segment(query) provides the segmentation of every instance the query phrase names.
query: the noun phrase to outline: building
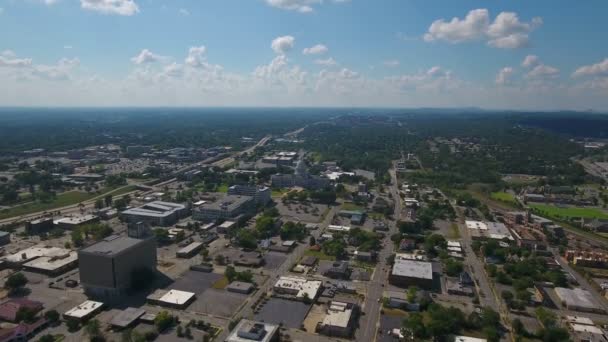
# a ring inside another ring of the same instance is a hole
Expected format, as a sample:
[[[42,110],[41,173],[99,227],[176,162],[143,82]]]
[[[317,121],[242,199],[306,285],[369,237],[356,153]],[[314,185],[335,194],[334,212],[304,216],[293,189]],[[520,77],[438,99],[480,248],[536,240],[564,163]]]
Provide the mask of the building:
[[[346,261],[336,261],[332,263],[331,267],[326,270],[323,274],[324,276],[335,279],[349,279],[351,271],[349,267],[349,263]]]
[[[608,336],[605,331],[601,328],[595,325],[591,319],[586,317],[572,316],[566,316],[565,321],[570,329],[570,334],[574,341],[581,342],[604,342],[608,341]]]
[[[230,231],[237,227],[237,226],[236,222],[232,221],[225,221],[217,227],[217,232],[221,234],[226,234]]]
[[[122,295],[132,284],[132,273],[142,270],[156,271],[157,258],[156,249],[156,241],[154,237],[150,236],[141,239],[128,236],[122,236],[112,235],[95,244],[83,249],[78,252],[80,275],[81,284],[88,295],[95,297],[113,297]]]
[[[46,218],[42,218],[26,222],[25,227],[27,233],[30,234],[37,234],[51,230],[54,226],[53,218],[51,217],[44,217]]]
[[[449,277],[446,281],[446,287],[448,294],[466,296],[471,296],[471,298],[474,294],[473,288],[467,286],[459,281],[454,280],[450,278]]]
[[[63,314],[65,319],[72,319],[80,321],[86,321],[94,316],[102,310],[104,306],[103,302],[99,302],[88,300],[81,304],[71,309]]]
[[[195,300],[195,293],[172,289],[168,291],[166,290],[158,290],[153,293],[147,297],[148,302],[152,304],[167,307],[178,309],[185,309],[191,303]]]
[[[514,240],[509,230],[503,223],[495,222],[485,222],[469,220],[466,220],[465,223],[470,232],[473,239],[489,239],[502,240],[506,239],[510,240]]]
[[[236,326],[225,341],[228,342],[274,342],[279,340],[279,326],[273,324],[262,322],[256,322],[245,319],[242,319]]]
[[[191,258],[202,250],[204,246],[204,244],[200,242],[192,242],[178,251],[176,252],[176,256],[180,258]]]
[[[529,215],[527,212],[523,211],[512,211],[504,214],[504,220],[507,225],[511,227],[515,226],[516,225],[520,225],[527,226],[529,222]]]
[[[304,160],[299,160],[294,174],[276,174],[271,176],[271,183],[273,188],[282,188],[301,187],[307,189],[322,189],[330,185],[330,179],[325,178],[308,174]]]
[[[74,230],[85,225],[91,224],[99,222],[99,217],[91,214],[86,215],[69,217],[62,218],[54,221],[54,225],[58,228],[68,230]]]
[[[555,292],[561,303],[565,307],[569,310],[585,312],[600,313],[605,313],[605,310],[596,302],[591,294],[587,291],[580,288],[570,289],[557,287],[559,288],[555,288]]]
[[[225,197],[212,203],[206,203],[193,210],[193,220],[210,221],[221,219],[227,219],[234,218],[238,216],[252,211],[255,207],[255,202],[253,197],[249,196],[227,195]]]
[[[351,229],[352,228],[348,226],[334,225],[330,225],[327,227],[327,231],[332,232],[349,232]]]
[[[316,328],[316,332],[329,336],[345,337],[349,337],[352,335],[355,325],[358,312],[357,304],[334,301],[328,302],[328,309],[323,321],[318,323]]]
[[[37,245],[32,247],[22,250],[10,255],[6,256],[3,258],[10,266],[15,267],[19,267],[29,262],[38,258],[45,257],[51,258],[60,259],[70,254],[71,252],[70,250],[62,248],[45,246],[43,245]]]
[[[113,317],[110,323],[113,327],[121,329],[125,329],[134,325],[146,312],[145,310],[131,307],[130,306]]]
[[[323,282],[315,280],[310,280],[300,277],[295,277],[283,276],[278,279],[273,288],[274,293],[283,296],[287,296],[299,300],[304,300],[307,298],[314,301],[321,288]]]
[[[152,150],[151,146],[135,145],[131,145],[133,146],[127,146],[126,150],[126,154],[131,157],[137,157],[142,155],[143,154],[150,153]]]
[[[5,321],[12,322],[16,322],[18,317],[17,317],[19,310],[26,309],[32,311],[36,313],[43,309],[43,305],[41,302],[29,300],[25,298],[14,298],[0,304],[0,319]]]
[[[266,187],[251,186],[245,185],[234,185],[229,188],[227,194],[229,195],[233,195],[248,196],[253,197],[256,204],[266,206],[271,200],[271,192],[270,188]]]
[[[0,231],[0,246],[4,246],[5,245],[10,244],[11,240],[10,235],[10,233],[5,231]]]
[[[465,336],[454,336],[453,342],[487,342],[487,339],[478,338]]]
[[[433,286],[433,271],[432,264],[429,262],[396,258],[389,278],[389,282],[394,285],[402,287],[416,286],[423,289],[431,289]]]
[[[595,251],[577,250],[568,250],[565,254],[565,258],[571,263],[578,266],[582,267],[599,268],[608,268],[608,254],[600,252]]]
[[[51,276],[62,274],[72,269],[77,267],[78,261],[78,253],[75,251],[69,251],[65,254],[52,256],[41,256],[23,264],[23,269],[30,271],[45,274]]]
[[[170,226],[178,222],[182,218],[186,217],[188,214],[188,208],[184,205],[175,203],[159,201],[153,201],[137,208],[127,209],[119,215],[128,222],[132,223],[137,222],[145,222],[151,225],[162,226]]]
[[[254,285],[250,283],[244,282],[235,281],[231,283],[226,287],[226,291],[244,294],[248,294],[252,292],[254,288]]]
[[[16,325],[9,327],[0,327],[0,342],[17,342],[28,341],[34,338],[35,335],[43,330],[47,327],[49,322],[46,318],[40,318],[32,323],[28,323],[22,322]]]

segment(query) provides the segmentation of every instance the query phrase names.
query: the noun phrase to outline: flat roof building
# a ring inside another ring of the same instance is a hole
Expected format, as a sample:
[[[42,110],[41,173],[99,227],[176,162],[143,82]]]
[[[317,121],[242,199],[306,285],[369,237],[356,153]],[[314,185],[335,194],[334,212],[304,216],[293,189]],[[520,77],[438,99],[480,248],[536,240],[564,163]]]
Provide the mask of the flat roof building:
[[[65,217],[54,221],[54,225],[61,229],[72,230],[85,225],[94,223],[99,222],[99,217],[91,214],[77,216],[69,217]]]
[[[357,307],[355,304],[335,301],[328,302],[328,309],[323,321],[317,324],[316,331],[322,334],[330,336],[348,337],[351,336],[354,329],[357,312]]]
[[[166,290],[158,290],[146,298],[149,302],[156,305],[170,307],[178,309],[182,309],[188,306],[195,298],[195,293],[172,289],[168,291]]]
[[[322,285],[322,282],[317,280],[310,280],[300,277],[293,277],[283,276],[278,279],[273,288],[275,294],[284,295],[300,300],[307,298],[313,300],[316,298]]]
[[[254,288],[254,285],[250,283],[237,281],[233,281],[233,282],[229,284],[226,288],[227,291],[232,292],[246,294],[248,294],[252,292]]]
[[[402,259],[396,258],[389,278],[391,284],[403,287],[416,286],[423,289],[431,289],[433,285],[433,268],[430,262]]]
[[[91,296],[104,298],[120,296],[132,285],[132,275],[135,271],[146,270],[156,272],[157,257],[156,248],[156,241],[154,237],[150,236],[139,239],[125,236],[112,235],[95,244],[78,251],[80,275],[81,282],[86,293]]]
[[[36,245],[7,256],[2,258],[10,264],[16,265],[20,265],[24,264],[41,257],[56,258],[61,258],[68,255],[72,252],[67,249],[57,247],[53,247],[41,245]]]
[[[52,276],[61,274],[76,267],[78,263],[78,253],[75,251],[70,251],[66,254],[54,256],[44,256],[36,258],[33,260],[23,264],[24,269],[35,272],[50,275]]]
[[[279,327],[280,326],[268,323],[251,321],[243,318],[236,326],[225,341],[228,342],[273,342],[278,340],[279,336]]]
[[[507,227],[503,223],[495,222],[485,222],[469,220],[466,220],[465,223],[471,234],[473,239],[487,239],[504,240],[502,239],[514,240],[511,233]]]
[[[110,323],[113,327],[121,328],[122,329],[127,328],[135,324],[136,321],[143,316],[146,312],[145,310],[131,307],[130,306],[113,317]]]
[[[98,302],[90,300],[88,300],[73,308],[66,312],[62,315],[67,319],[73,319],[81,321],[85,321],[89,319],[94,316],[102,310],[104,305],[102,302]]]
[[[569,310],[585,312],[605,313],[605,311],[594,299],[590,292],[589,292],[580,288],[571,289],[559,287],[555,288],[555,292],[562,304],[564,306]]]
[[[124,210],[120,215],[128,222],[145,222],[152,225],[163,226],[169,226],[175,224],[180,219],[188,215],[188,208],[184,205],[175,203],[160,201],[154,201],[135,208]]]
[[[255,207],[254,197],[249,196],[227,195],[225,197],[214,202],[210,203],[206,203],[198,207],[193,210],[193,219],[204,221],[211,221],[219,219],[226,219],[233,218],[239,215],[252,211]]]
[[[234,195],[249,196],[254,198],[255,203],[260,205],[264,205],[268,204],[271,200],[271,192],[270,188],[266,187],[262,187],[245,185],[234,185],[229,187],[227,193],[229,195]]]
[[[200,251],[203,249],[204,245],[202,242],[192,242],[178,251],[176,252],[176,256],[180,258],[190,258],[195,255]]]

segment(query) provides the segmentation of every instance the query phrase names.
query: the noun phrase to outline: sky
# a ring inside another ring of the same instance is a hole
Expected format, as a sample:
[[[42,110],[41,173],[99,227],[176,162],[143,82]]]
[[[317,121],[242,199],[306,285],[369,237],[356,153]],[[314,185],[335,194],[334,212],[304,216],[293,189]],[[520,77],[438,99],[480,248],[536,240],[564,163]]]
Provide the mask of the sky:
[[[551,0],[518,1],[428,0],[0,0],[0,106],[104,106],[154,106],[199,107],[203,106],[394,107],[477,107],[491,109],[537,110],[585,110],[608,111],[608,22],[605,18],[608,2],[604,0],[573,1]]]

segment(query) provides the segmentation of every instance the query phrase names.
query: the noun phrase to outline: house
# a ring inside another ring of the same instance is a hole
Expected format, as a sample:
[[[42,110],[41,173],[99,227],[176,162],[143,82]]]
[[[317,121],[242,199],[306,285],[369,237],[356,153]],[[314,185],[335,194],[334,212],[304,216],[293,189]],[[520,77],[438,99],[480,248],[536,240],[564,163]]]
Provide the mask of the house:
[[[33,301],[25,298],[14,298],[16,299],[11,299],[1,304],[0,305],[0,319],[10,322],[16,322],[18,317],[18,312],[21,310],[27,310],[32,311],[37,313],[43,309],[43,304],[37,301]]]

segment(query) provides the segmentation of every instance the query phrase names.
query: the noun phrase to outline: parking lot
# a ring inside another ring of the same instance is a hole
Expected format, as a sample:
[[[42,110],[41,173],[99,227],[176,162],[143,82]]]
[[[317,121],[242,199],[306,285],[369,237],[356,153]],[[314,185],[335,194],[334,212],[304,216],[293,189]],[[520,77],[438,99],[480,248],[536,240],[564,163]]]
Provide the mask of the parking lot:
[[[309,311],[311,306],[300,302],[276,298],[271,298],[267,303],[263,305],[259,313],[255,315],[255,320],[278,324],[282,323],[284,326],[295,329],[300,328],[305,318]]]
[[[174,283],[170,284],[167,288],[180,290],[183,291],[192,292],[198,295],[202,294],[203,292],[212,287],[215,282],[224,276],[219,274],[213,273],[209,273],[194,271],[188,271],[181,275]]]
[[[192,311],[223,317],[231,317],[244,302],[248,297],[248,295],[210,288],[203,293],[189,306],[189,310]]]

